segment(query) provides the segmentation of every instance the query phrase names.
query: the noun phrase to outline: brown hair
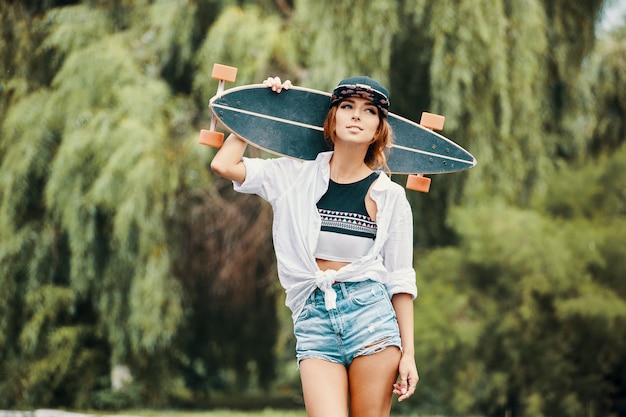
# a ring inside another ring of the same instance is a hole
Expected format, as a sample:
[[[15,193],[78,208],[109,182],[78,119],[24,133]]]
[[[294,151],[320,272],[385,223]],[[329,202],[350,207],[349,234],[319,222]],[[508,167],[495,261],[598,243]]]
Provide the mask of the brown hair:
[[[392,130],[385,116],[379,111],[379,124],[372,142],[369,146],[364,161],[367,166],[373,169],[381,168],[388,172],[390,171],[387,164],[387,154],[392,144]],[[329,147],[333,150],[336,137],[336,122],[335,117],[338,105],[333,105],[329,111],[324,122],[324,137]]]

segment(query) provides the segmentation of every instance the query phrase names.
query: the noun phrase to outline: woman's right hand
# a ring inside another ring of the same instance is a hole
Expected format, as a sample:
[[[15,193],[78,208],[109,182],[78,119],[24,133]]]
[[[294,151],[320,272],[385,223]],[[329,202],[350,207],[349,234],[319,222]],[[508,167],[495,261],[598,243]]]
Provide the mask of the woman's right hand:
[[[286,80],[285,82],[281,82],[281,81],[280,77],[268,77],[267,79],[263,81],[263,85],[264,85],[270,88],[277,93],[280,93],[284,88],[284,90],[288,90],[292,85],[292,84],[290,80]]]

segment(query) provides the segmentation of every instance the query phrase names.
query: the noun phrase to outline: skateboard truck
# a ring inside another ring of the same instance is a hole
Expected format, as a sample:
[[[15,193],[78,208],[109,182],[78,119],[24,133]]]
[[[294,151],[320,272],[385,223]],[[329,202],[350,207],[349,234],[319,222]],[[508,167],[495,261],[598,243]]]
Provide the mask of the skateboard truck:
[[[430,190],[431,179],[423,176],[423,174],[413,174],[408,176],[406,188],[412,190],[426,193]],[[435,130],[442,130],[445,122],[445,117],[427,112],[423,112],[420,121],[420,125],[428,129]]]
[[[209,130],[203,129],[200,131],[199,144],[220,148],[224,140],[224,134],[220,132],[215,131],[217,124],[217,118],[211,114],[211,122]],[[234,82],[236,78],[237,68],[219,64],[214,64],[212,72],[212,78],[219,80],[219,82],[216,95],[220,95],[224,90],[225,82]]]

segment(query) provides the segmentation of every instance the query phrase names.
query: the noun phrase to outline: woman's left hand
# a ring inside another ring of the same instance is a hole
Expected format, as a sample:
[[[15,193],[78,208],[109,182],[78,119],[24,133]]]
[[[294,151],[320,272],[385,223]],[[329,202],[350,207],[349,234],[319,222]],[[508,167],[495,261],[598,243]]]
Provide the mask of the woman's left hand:
[[[414,394],[419,378],[415,362],[414,355],[403,353],[402,357],[399,364],[399,376],[400,380],[393,385],[393,393],[399,396],[398,401],[400,402],[405,400]]]

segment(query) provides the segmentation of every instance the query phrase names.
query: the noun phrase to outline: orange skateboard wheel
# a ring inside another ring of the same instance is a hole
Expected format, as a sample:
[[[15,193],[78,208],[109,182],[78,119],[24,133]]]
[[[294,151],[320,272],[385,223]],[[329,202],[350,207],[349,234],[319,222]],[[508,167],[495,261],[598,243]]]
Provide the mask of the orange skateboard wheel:
[[[237,74],[237,68],[221,64],[214,63],[212,74],[212,78],[219,80],[217,91],[217,96],[223,93],[226,82],[234,82]],[[212,115],[210,129],[208,130],[201,130],[199,138],[199,144],[210,146],[217,148],[221,148],[224,140],[224,133],[216,132],[215,130],[217,126],[217,118]]]
[[[203,129],[200,131],[199,142],[200,144],[217,148],[221,148],[224,140],[224,133]]]
[[[212,78],[228,82],[235,82],[237,73],[237,69],[238,68],[215,63],[213,67],[212,74]]]
[[[442,130],[445,122],[445,117],[440,115],[435,114],[426,112],[423,112],[420,121],[420,125],[429,129],[436,130]]]
[[[419,175],[409,175],[407,181],[406,188],[415,191],[423,192],[425,193],[429,192],[431,181],[431,179],[418,174]]]

